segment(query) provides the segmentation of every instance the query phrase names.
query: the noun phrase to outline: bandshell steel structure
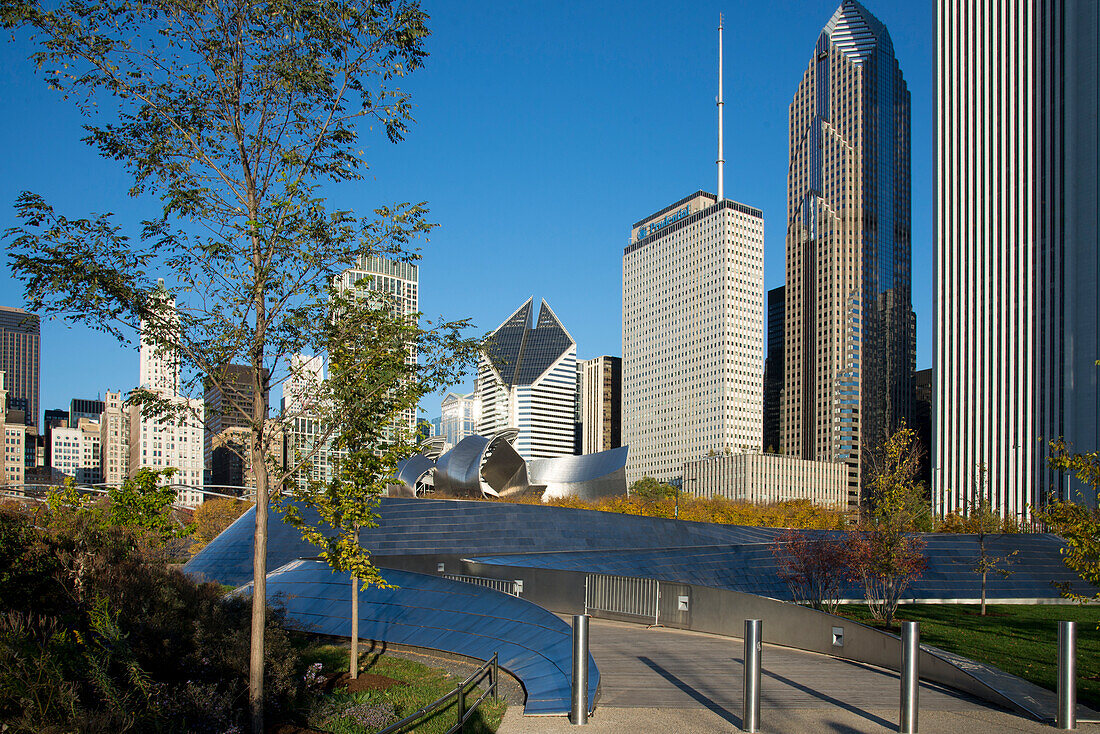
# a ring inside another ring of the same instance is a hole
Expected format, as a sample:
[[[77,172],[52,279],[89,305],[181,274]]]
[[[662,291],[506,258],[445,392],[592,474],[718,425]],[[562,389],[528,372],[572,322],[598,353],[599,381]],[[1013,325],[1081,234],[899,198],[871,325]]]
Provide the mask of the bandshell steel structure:
[[[525,461],[512,445],[518,434],[517,429],[507,429],[489,437],[477,435],[467,437],[433,461],[439,442],[425,442],[420,453],[399,463],[389,494],[395,497],[415,497],[430,494],[435,498],[490,498],[540,496],[544,500],[571,497],[591,499],[627,494],[625,467],[628,447],[579,456],[565,456]]]

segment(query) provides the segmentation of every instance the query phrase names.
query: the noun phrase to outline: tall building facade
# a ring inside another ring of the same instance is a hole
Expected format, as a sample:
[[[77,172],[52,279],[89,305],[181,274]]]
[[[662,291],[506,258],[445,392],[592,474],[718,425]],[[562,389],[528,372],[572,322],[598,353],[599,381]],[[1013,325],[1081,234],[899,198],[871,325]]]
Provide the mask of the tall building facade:
[[[206,379],[204,395],[206,415],[204,438],[204,464],[210,471],[210,483],[217,485],[244,487],[247,482],[244,454],[248,451],[251,437],[251,419],[258,394],[254,384],[251,367],[231,364],[226,366],[218,380]],[[266,369],[262,382],[267,383]]]
[[[3,450],[0,456],[0,486],[18,486],[25,483],[25,464],[26,442],[34,437],[28,430],[20,411],[9,411],[4,407],[8,402],[8,395],[6,387],[6,373],[0,369],[0,435],[3,439]]]
[[[781,426],[783,378],[785,357],[784,344],[785,288],[781,286],[767,291],[767,345],[764,372],[763,444],[765,453],[775,453],[782,449]]]
[[[6,374],[6,387],[10,400],[25,401],[25,425],[39,427],[40,371],[40,321],[37,315],[18,308],[0,306],[0,370]]]
[[[576,343],[546,302],[541,302],[537,319],[532,327],[534,305],[532,297],[488,336],[479,360],[476,393],[481,409],[477,433],[488,437],[509,428],[520,431],[512,446],[525,459],[549,458],[574,454],[576,382]]]
[[[158,339],[153,329],[142,322],[139,361],[139,386],[178,406],[178,416],[145,416],[141,406],[129,406],[129,473],[132,477],[142,468],[163,469],[171,467],[177,470],[169,481],[177,487],[178,502],[185,505],[201,504],[203,497],[201,489],[204,482],[204,404],[202,400],[187,397],[181,394],[181,356],[165,339]],[[171,331],[171,319],[176,318],[175,299],[163,288],[163,281],[156,297],[165,298],[166,307],[167,331]]]
[[[1047,469],[1049,441],[1063,436],[1078,453],[1100,451],[1100,397],[1095,360],[1100,358],[1100,274],[1097,245],[1100,234],[1100,139],[1097,70],[1100,59],[1100,6],[1090,0],[940,0],[937,13],[937,56],[934,393],[932,476],[937,511],[962,511],[970,504],[982,465],[993,506],[1005,515],[1026,516],[1051,496],[1096,505],[1095,489]]]
[[[355,267],[344,271],[338,278],[337,287],[345,291],[354,289],[361,294],[372,294],[383,297],[395,314],[415,319],[419,313],[418,300],[418,269],[416,265],[376,256],[363,256]],[[400,426],[412,433],[416,431],[416,408],[409,408],[400,419]],[[410,350],[409,361],[415,365],[417,358],[415,351]]]
[[[856,0],[844,0],[821,32],[789,110],[790,151],[786,247],[784,396],[783,400],[783,448],[786,454],[809,460],[845,462],[849,468],[849,502],[853,506],[861,499],[862,463],[912,412],[912,341],[910,209],[910,98],[886,28]]]
[[[120,485],[129,475],[130,412],[124,404],[121,392],[106,391],[105,395],[104,408],[99,418],[100,432],[101,467],[103,482],[110,485]]]
[[[476,434],[480,411],[476,392],[465,394],[449,392],[441,402],[440,435],[445,437],[447,445],[453,446],[466,437]]]
[[[622,391],[623,443],[629,446],[627,477],[628,484],[648,475],[666,482],[680,478],[685,462],[716,452],[761,452],[762,446],[764,314],[763,261],[763,216],[761,210],[699,191],[635,223],[623,260],[623,336]]]
[[[581,454],[590,454],[608,450],[622,446],[622,412],[621,407],[622,385],[622,359],[614,356],[601,356],[578,363],[580,421],[581,425]]]

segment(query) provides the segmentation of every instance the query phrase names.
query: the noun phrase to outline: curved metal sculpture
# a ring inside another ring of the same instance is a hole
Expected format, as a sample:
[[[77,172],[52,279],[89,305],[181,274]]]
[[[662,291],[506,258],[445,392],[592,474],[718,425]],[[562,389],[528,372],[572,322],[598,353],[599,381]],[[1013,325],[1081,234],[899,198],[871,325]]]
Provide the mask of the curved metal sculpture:
[[[415,497],[423,491],[425,485],[430,483],[425,480],[435,467],[435,462],[423,454],[417,454],[398,463],[396,475],[397,484],[390,484],[389,496],[398,496]]]
[[[543,501],[567,497],[589,500],[624,494],[627,490],[625,469],[628,447],[624,446],[606,451],[578,456],[565,456],[546,459],[536,459],[531,461],[528,468],[531,484],[546,486],[542,497]]]
[[[491,441],[486,437],[474,435],[464,438],[450,451],[442,455],[437,461],[433,483],[437,496],[456,497],[481,497],[484,493],[480,475],[482,458]]]

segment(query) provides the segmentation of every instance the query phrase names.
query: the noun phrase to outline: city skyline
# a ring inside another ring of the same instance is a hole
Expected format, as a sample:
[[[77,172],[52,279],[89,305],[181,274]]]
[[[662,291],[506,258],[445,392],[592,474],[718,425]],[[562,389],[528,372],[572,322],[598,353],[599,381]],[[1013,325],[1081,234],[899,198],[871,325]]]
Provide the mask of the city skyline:
[[[365,157],[374,167],[367,181],[327,192],[335,206],[356,206],[360,214],[383,202],[426,200],[440,228],[429,239],[420,266],[425,316],[472,317],[483,334],[532,293],[544,293],[577,337],[579,358],[621,353],[620,260],[625,240],[622,224],[696,189],[714,189],[714,32],[719,12],[726,12],[726,196],[760,207],[778,223],[786,188],[786,107],[803,67],[805,53],[837,2],[781,2],[747,18],[731,3],[694,6],[683,17],[667,18],[657,4],[637,6],[625,19],[609,8],[578,6],[513,8],[477,23],[448,7],[427,5],[433,31],[427,67],[408,78],[419,118],[407,141],[395,147],[367,134]],[[80,143],[79,117],[36,79],[20,42],[5,45],[7,68],[2,84],[15,105],[0,115],[0,128],[12,139],[0,196],[0,227],[14,223],[10,203],[23,188],[41,192],[72,217],[110,209],[130,223],[153,212],[153,202],[123,197],[128,184],[120,170]],[[933,7],[868,6],[892,29],[914,98],[914,285],[918,322],[918,366],[929,366],[931,306],[931,104]],[[128,389],[137,383],[134,355],[103,336],[53,321],[43,322],[43,407],[64,407],[73,396],[94,396],[110,389]],[[765,232],[765,288],[783,282],[783,232],[776,226]],[[99,357],[78,375],[60,358],[73,347]],[[0,304],[21,306],[21,284],[0,275]],[[493,281],[490,295],[471,299],[469,283],[481,277]],[[422,404],[429,416],[436,415],[442,394],[427,396]],[[70,176],[62,159],[86,172],[87,180]],[[608,39],[596,38],[590,30],[613,23]],[[572,258],[585,258],[588,268],[563,267]],[[455,390],[472,391],[472,374]],[[659,40],[644,35],[660,24]],[[617,193],[601,197],[610,183]],[[659,102],[671,93],[677,104]],[[503,277],[522,270],[526,278]]]

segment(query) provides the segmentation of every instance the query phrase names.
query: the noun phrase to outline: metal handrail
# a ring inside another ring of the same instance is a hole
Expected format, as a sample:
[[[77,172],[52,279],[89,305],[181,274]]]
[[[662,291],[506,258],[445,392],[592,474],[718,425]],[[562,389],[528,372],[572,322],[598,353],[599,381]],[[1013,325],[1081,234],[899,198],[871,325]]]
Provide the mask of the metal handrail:
[[[428,704],[407,717],[381,730],[375,734],[393,734],[417,722],[431,713],[447,704],[453,697],[458,701],[457,723],[447,731],[447,734],[458,732],[490,693],[494,699],[499,699],[499,676],[498,653],[494,653],[491,659],[487,661],[453,690],[436,700]],[[480,683],[487,676],[491,679],[490,684],[482,695],[467,708],[465,698],[467,689]]]

